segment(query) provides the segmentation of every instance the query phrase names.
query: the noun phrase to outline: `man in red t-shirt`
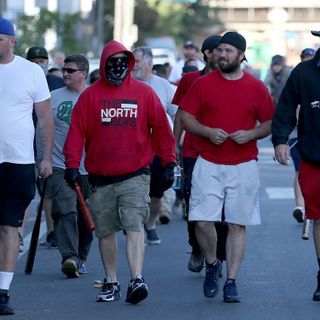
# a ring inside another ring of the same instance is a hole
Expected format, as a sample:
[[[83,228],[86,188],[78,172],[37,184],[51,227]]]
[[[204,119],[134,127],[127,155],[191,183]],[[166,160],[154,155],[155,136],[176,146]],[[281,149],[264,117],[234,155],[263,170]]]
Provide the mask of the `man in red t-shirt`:
[[[258,169],[256,163],[258,152],[256,141],[269,135],[271,130],[271,121],[274,110],[274,105],[271,97],[263,83],[249,74],[242,71],[240,65],[245,58],[246,41],[243,36],[236,32],[227,32],[222,38],[218,47],[219,59],[218,58],[219,69],[199,78],[192,86],[178,106],[183,109],[182,118],[185,129],[199,136],[198,145],[199,154],[193,171],[190,203],[189,220],[196,221],[196,236],[206,263],[206,274],[203,286],[204,295],[211,298],[217,294],[218,289],[217,278],[220,272],[221,264],[216,258],[216,249],[217,237],[214,225],[215,221],[221,221],[221,212],[224,207],[225,220],[228,224],[228,235],[226,251],[227,255],[227,279],[224,286],[224,302],[240,302],[241,298],[237,291],[236,282],[245,249],[246,225],[260,225],[259,201],[258,196],[260,182]]]
[[[184,96],[188,91],[196,79],[203,75],[205,75],[212,71],[217,69],[218,65],[218,56],[217,47],[222,37],[218,35],[212,35],[205,39],[202,45],[201,51],[204,56],[204,60],[206,63],[206,67],[202,70],[195,72],[191,72],[184,75],[179,84],[172,102],[173,103],[178,105]],[[189,132],[186,132],[183,140],[182,151],[182,156],[184,173],[183,194],[186,204],[186,211],[188,214],[189,208],[189,203],[191,187],[191,181],[192,173],[198,154],[197,146],[199,137],[194,135]],[[202,254],[197,240],[195,234],[195,221],[188,221],[188,229],[189,243],[192,248],[191,255],[188,264],[188,269],[193,272],[201,272],[204,264],[204,258]],[[218,223],[215,225],[219,240],[217,246],[217,258],[221,261],[225,260],[225,245],[227,233],[227,223]],[[181,118],[182,110],[178,109],[175,119],[174,126],[174,132],[176,140],[176,148],[177,158],[179,158],[180,151],[179,144],[183,132]]]

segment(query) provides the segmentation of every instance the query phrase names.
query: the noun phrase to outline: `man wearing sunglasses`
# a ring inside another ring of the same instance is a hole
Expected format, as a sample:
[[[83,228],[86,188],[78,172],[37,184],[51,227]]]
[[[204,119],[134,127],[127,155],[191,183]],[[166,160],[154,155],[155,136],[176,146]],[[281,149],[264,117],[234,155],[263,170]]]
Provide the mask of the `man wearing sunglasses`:
[[[79,98],[72,114],[71,123],[64,149],[67,167],[65,177],[66,181],[73,187],[80,177],[79,168],[83,146],[86,150],[85,167],[89,174],[89,181],[92,191],[89,198],[89,205],[95,221],[96,227],[95,233],[99,240],[100,251],[105,273],[104,283],[97,297],[97,302],[112,301],[120,299],[120,284],[117,277],[117,255],[118,251],[116,233],[123,229],[126,233],[126,249],[131,277],[126,296],[126,302],[136,304],[148,296],[148,287],[142,275],[144,255],[144,224],[147,220],[149,215],[150,164],[155,154],[159,156],[163,171],[167,173],[160,182],[165,188],[169,188],[174,181],[173,168],[175,164],[175,144],[173,134],[166,117],[165,111],[155,92],[148,85],[131,77],[131,72],[135,64],[135,59],[132,53],[119,43],[115,41],[111,41],[104,46],[100,62],[100,79],[86,89]]]
[[[80,54],[75,54],[67,57],[64,61],[63,78],[66,86],[62,88],[52,91],[52,106],[55,129],[55,140],[53,150],[52,162],[53,168],[53,175],[48,179],[47,184],[45,198],[46,202],[50,204],[52,215],[54,222],[54,231],[57,241],[57,245],[62,257],[61,270],[68,278],[78,278],[79,274],[86,273],[85,261],[88,255],[91,244],[93,238],[92,233],[87,230],[78,206],[77,205],[76,194],[64,180],[65,169],[64,156],[62,151],[69,128],[73,108],[82,92],[87,88],[86,81],[89,68],[89,63],[86,57]],[[87,200],[89,190],[88,177],[82,161],[79,170],[81,175],[79,181],[84,197]],[[38,146],[39,153],[41,153],[41,146]]]

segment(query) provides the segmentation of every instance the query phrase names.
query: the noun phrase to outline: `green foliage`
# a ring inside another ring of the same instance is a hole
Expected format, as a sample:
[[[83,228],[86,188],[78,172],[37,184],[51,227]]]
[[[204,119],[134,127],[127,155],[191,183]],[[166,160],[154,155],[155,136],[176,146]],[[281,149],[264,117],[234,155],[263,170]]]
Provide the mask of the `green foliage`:
[[[59,41],[57,49],[62,50],[67,55],[77,52],[85,52],[84,44],[85,42],[81,40],[81,18],[79,13],[59,15],[55,12],[51,12],[45,9],[41,9],[38,15],[34,16],[23,15],[18,18],[17,35],[18,45],[15,52],[21,56],[25,56],[27,49],[32,46],[44,46],[44,35],[49,29],[56,31]]]
[[[115,11],[114,4],[114,0],[110,1],[105,1],[104,6],[104,13],[105,11],[104,18],[104,43],[105,43],[113,39],[113,35],[114,19],[114,9]]]
[[[61,17],[61,22],[59,30],[58,35],[60,35],[60,42],[61,42],[60,46],[65,54],[68,55],[76,53],[86,53],[87,49],[83,40],[82,35],[83,35],[81,25],[82,27],[81,21],[81,17],[79,13],[73,14],[66,14]]]
[[[209,6],[209,0],[198,0],[194,3],[186,2],[177,2],[173,0],[136,0],[135,15],[135,22],[139,28],[139,43],[143,43],[145,38],[166,35],[173,36],[179,44],[200,33],[203,28],[215,25],[220,23],[215,14],[215,9]]]

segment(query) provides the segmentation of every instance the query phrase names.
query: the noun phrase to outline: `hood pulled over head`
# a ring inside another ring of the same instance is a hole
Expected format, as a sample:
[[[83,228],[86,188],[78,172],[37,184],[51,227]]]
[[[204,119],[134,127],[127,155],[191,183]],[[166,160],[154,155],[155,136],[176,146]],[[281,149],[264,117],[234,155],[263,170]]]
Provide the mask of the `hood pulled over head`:
[[[100,74],[102,81],[113,84],[114,85],[119,86],[129,77],[131,77],[130,73],[134,66],[135,60],[133,54],[128,50],[124,46],[118,42],[113,40],[106,44],[103,50],[100,61]]]

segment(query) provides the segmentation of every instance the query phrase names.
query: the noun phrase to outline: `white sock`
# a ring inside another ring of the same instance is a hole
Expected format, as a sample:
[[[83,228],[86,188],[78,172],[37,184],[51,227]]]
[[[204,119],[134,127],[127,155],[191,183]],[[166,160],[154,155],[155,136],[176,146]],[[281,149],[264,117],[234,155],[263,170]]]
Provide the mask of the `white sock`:
[[[12,281],[14,273],[12,272],[0,272],[0,289],[5,290],[9,290],[10,285]]]

